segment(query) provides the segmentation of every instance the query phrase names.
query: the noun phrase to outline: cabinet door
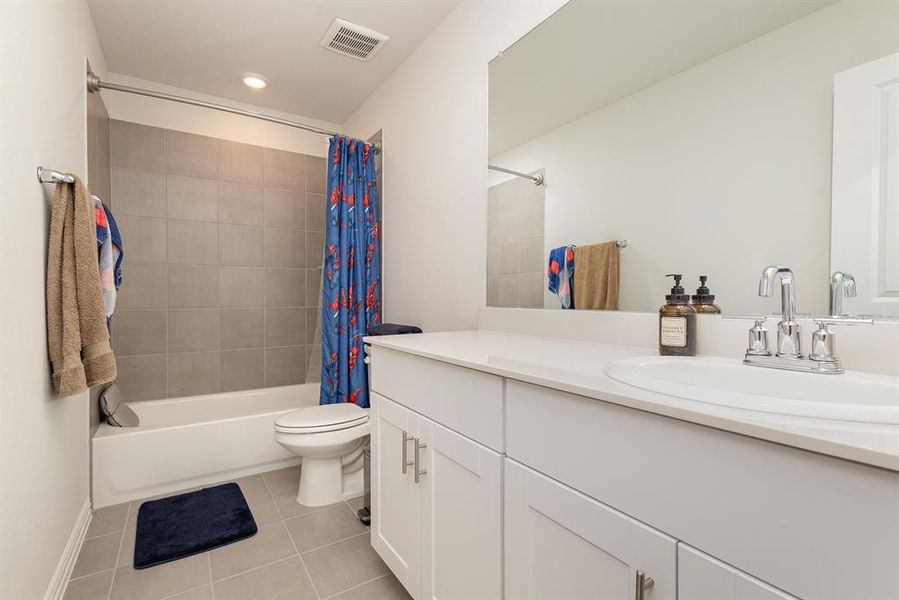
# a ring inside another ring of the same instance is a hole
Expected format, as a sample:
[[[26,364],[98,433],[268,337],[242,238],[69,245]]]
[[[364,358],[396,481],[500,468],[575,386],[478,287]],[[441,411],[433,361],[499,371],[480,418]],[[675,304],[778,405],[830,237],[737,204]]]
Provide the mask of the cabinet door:
[[[761,581],[750,576],[683,543],[678,543],[678,597],[689,600],[799,600],[794,597],[770,586]]]
[[[418,597],[419,581],[419,546],[420,540],[419,487],[413,481],[413,468],[410,464],[404,470],[403,463],[412,461],[414,438],[417,434],[418,417],[412,412],[377,394],[372,394],[371,429],[372,473],[372,521],[371,544],[397,578],[414,597]]]
[[[477,443],[421,416],[419,433],[420,443],[427,445],[420,452],[419,468],[428,471],[420,476],[422,510],[421,533],[421,598],[439,598],[443,600],[499,599],[502,595],[502,459],[500,455]]]
[[[505,459],[505,557],[506,597],[517,600],[522,598],[624,600],[638,598],[635,583],[638,569],[652,580],[652,586],[645,590],[645,600],[675,599],[676,595],[676,540],[643,525],[621,513],[511,460]]]

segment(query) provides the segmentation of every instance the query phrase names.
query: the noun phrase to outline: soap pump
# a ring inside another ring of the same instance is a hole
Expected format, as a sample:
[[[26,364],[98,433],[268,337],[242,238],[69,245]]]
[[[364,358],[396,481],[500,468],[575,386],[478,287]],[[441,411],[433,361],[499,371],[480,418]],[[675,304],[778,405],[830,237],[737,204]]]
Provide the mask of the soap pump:
[[[696,311],[689,303],[690,297],[681,285],[682,274],[669,274],[665,276],[674,278],[674,284],[666,298],[666,303],[659,309],[659,351],[661,355],[686,356],[694,356],[696,352]]]
[[[700,275],[700,286],[696,289],[696,294],[692,296],[692,304],[697,314],[720,314],[721,310],[719,306],[714,303],[715,295],[710,293],[710,291],[706,284],[708,277],[707,275]]]

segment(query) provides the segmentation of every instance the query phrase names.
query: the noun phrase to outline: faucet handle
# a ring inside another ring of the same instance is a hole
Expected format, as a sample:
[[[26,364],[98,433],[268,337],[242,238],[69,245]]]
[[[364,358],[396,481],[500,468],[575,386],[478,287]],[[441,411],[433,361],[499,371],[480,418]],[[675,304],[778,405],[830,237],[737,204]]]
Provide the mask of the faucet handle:
[[[736,320],[750,320],[754,321],[754,326],[748,331],[748,346],[746,352],[747,355],[756,356],[771,356],[768,341],[768,330],[763,326],[769,317],[765,315],[759,316],[735,315],[723,315],[722,318]]]
[[[817,317],[813,319],[819,327],[812,335],[812,350],[809,356],[810,359],[819,363],[838,363],[839,359],[835,352],[835,337],[833,332],[829,329],[829,325],[834,324],[857,325],[873,325],[874,321],[873,318],[853,317]]]

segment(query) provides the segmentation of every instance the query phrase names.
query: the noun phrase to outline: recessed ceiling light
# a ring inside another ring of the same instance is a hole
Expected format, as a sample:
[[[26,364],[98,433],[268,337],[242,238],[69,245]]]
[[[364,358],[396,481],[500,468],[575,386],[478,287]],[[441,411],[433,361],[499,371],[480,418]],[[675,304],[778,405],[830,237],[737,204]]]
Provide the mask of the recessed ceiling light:
[[[263,75],[255,73],[244,73],[242,76],[243,83],[249,87],[256,89],[262,89],[267,87],[268,83],[267,79]]]

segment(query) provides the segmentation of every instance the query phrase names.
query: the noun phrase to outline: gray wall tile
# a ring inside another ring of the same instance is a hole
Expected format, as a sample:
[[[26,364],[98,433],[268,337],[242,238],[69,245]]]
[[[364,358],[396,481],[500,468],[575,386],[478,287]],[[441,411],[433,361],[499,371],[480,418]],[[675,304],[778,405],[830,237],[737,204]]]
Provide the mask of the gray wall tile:
[[[265,268],[265,305],[269,307],[290,306],[302,306],[305,301],[305,275],[303,271],[298,269],[281,269]]]
[[[219,224],[219,257],[221,265],[240,266],[263,266],[263,227],[226,224]]]
[[[223,140],[218,140],[218,168],[219,178],[224,181],[252,184],[263,184],[263,147]]]
[[[219,181],[218,186],[218,193],[219,207],[218,216],[219,222],[252,225],[263,225],[263,187],[250,185]]]
[[[305,230],[308,231],[324,233],[326,231],[325,224],[326,206],[325,195],[306,193],[306,213]]]
[[[248,267],[226,267],[220,267],[220,289],[219,294],[222,307],[259,307],[263,306],[264,291],[266,286],[265,279],[265,272],[262,268]]]
[[[166,263],[167,251],[167,220],[144,217],[122,216],[116,219],[125,245],[129,263]]]
[[[220,326],[218,309],[173,309],[168,312],[168,324],[169,328],[168,345],[168,353],[210,350],[218,350],[220,346]]]
[[[110,123],[110,165],[138,169],[161,173],[165,171],[165,131],[161,129],[113,119]]]
[[[266,348],[265,355],[266,386],[290,385],[304,382],[306,373],[306,346],[301,346],[288,347]]]
[[[221,326],[221,346],[222,350],[257,348],[263,347],[265,342],[264,311],[260,308],[247,308],[245,309],[222,309],[220,318]]]
[[[222,391],[235,391],[265,387],[265,359],[264,348],[254,349],[225,351],[221,352],[221,385]]]
[[[115,354],[123,356],[127,355],[165,353],[166,349],[166,338],[167,324],[166,311],[157,309],[123,309],[116,312],[114,318],[113,329],[116,334],[113,338],[113,347]]]
[[[162,218],[166,216],[166,199],[165,174],[116,166],[111,168],[111,197],[114,201],[114,215],[118,217],[126,215],[155,217]]]
[[[539,273],[523,273],[518,275],[518,284],[519,306],[523,308],[542,308],[544,294],[543,290],[544,274]]]
[[[171,219],[181,219],[216,222],[218,213],[218,185],[215,180],[175,175],[168,175],[166,179],[167,217]]]
[[[321,297],[321,269],[306,269],[306,296],[305,305],[309,307],[314,307],[320,305]]]
[[[165,142],[166,146],[166,173],[171,174],[178,174],[212,179],[216,179],[218,175],[217,154],[217,146],[216,139],[182,132],[167,130]]]
[[[311,193],[322,194],[326,193],[326,161],[324,157],[320,157],[306,156],[306,191]]]
[[[209,352],[168,354],[168,396],[173,397],[212,393],[220,391],[220,355],[219,351]]]
[[[305,191],[306,174],[305,155],[285,151],[266,148],[264,152],[264,178],[265,186],[290,189],[301,191]]]
[[[168,265],[168,308],[191,308],[214,307],[219,306],[219,267],[203,265],[174,265]]]
[[[306,344],[306,313],[305,308],[267,308],[265,314],[265,343],[266,347],[283,346],[292,346]]]
[[[268,226],[303,230],[305,222],[305,198],[303,192],[266,187],[264,191],[264,224]]]
[[[122,283],[117,295],[116,304],[116,309],[141,308],[167,308],[167,268],[165,264],[138,264],[128,264]]]
[[[166,397],[167,363],[165,354],[151,355],[117,356],[117,371],[118,375],[116,381],[123,393],[126,402],[162,398]]]
[[[200,264],[211,265],[218,264],[218,223],[212,223],[169,219],[167,237],[168,263]]]
[[[306,315],[306,335],[305,344],[310,344],[318,342],[320,339],[320,325],[319,321],[320,317],[320,309],[316,306],[305,307]]]
[[[299,268],[305,266],[305,232],[285,229],[266,227],[264,234],[264,261],[266,267],[280,267]]]

